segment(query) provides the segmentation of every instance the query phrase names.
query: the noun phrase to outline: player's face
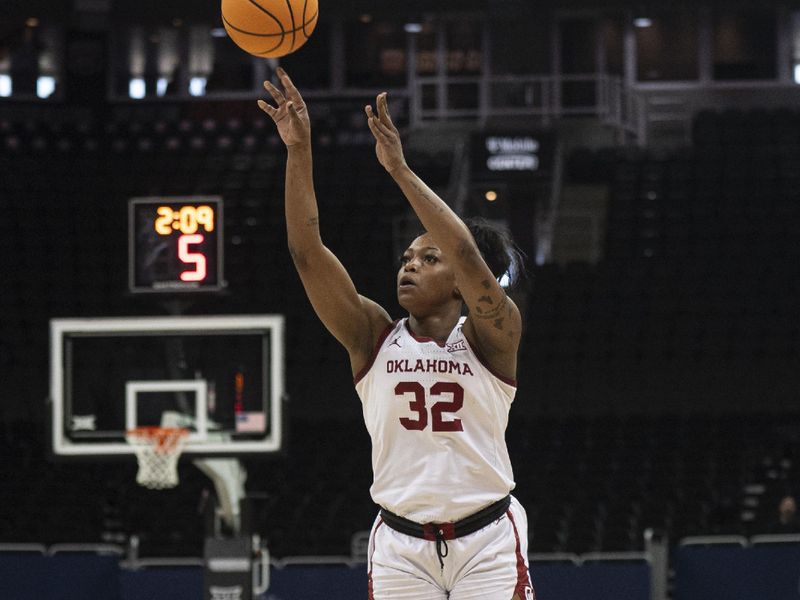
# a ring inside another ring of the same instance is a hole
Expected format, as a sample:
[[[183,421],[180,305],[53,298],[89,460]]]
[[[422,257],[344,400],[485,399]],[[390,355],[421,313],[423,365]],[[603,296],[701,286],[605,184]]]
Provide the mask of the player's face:
[[[397,279],[397,291],[399,304],[411,313],[417,314],[458,298],[456,288],[455,273],[446,257],[428,233],[417,237],[401,256]]]

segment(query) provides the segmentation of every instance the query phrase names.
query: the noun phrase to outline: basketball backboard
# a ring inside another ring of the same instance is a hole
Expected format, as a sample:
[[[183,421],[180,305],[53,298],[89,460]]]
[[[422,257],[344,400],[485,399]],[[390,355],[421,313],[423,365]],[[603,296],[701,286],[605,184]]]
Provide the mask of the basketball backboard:
[[[124,318],[55,319],[50,322],[50,390],[53,454],[65,457],[109,457],[134,454],[125,437],[125,432],[140,426],[184,427],[191,431],[183,451],[185,455],[232,457],[279,451],[281,447],[281,405],[284,392],[283,317],[278,315],[147,317]]]

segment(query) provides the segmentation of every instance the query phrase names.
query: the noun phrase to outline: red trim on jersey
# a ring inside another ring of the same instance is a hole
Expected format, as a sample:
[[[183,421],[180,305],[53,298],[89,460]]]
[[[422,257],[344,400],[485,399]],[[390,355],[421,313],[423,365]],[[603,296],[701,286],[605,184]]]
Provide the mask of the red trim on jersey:
[[[376,545],[375,540],[378,528],[383,524],[383,520],[379,518],[379,521],[374,530],[372,534],[373,545],[372,550],[369,556],[368,561],[368,600],[374,600],[373,590],[372,569],[372,560]]]
[[[357,384],[367,373],[370,370],[376,359],[381,347],[391,332],[396,326],[399,320],[395,320],[385,328],[385,329],[381,334],[374,348],[371,356],[367,363],[354,377],[354,384]]]
[[[421,343],[433,342],[437,344],[438,347],[444,348],[447,342],[440,342],[430,337],[419,336],[414,333],[410,326],[408,319],[405,320],[405,326],[407,330],[414,340]]]
[[[478,360],[493,376],[507,384],[517,388],[517,380],[512,378],[507,377],[497,372],[488,362],[473,344],[470,343],[466,336],[463,337],[472,350]]]
[[[515,589],[515,593],[521,600],[525,600],[529,597],[525,595],[528,588],[532,595],[532,600],[536,600],[536,595],[530,580],[529,572],[521,552],[521,546],[519,534],[513,515],[509,508],[507,515],[511,522],[514,533],[516,543],[515,550],[517,561],[517,583]]]

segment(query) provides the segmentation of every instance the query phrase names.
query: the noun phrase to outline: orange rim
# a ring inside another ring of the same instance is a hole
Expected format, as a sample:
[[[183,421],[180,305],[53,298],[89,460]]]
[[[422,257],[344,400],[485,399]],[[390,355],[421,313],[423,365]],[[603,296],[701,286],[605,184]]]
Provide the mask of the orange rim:
[[[179,440],[184,437],[188,436],[190,430],[183,428],[168,428],[156,426],[142,426],[127,431],[126,435],[135,438],[139,438],[152,444],[159,449],[172,446]]]

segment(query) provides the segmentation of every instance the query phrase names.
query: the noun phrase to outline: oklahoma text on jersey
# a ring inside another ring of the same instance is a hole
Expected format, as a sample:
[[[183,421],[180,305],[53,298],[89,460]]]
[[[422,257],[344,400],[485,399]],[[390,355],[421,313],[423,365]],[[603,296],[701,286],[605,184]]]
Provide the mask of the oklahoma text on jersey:
[[[386,373],[405,372],[426,372],[443,373],[474,376],[473,372],[468,364],[451,360],[435,359],[418,359],[415,361],[407,359],[386,360]]]

